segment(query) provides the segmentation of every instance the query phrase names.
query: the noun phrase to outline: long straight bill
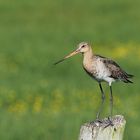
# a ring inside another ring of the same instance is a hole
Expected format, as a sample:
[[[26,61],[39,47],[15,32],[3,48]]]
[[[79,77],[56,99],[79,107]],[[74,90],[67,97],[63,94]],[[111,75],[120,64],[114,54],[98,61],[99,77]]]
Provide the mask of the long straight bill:
[[[64,57],[64,58],[54,63],[54,65],[58,64],[62,62],[66,59],[71,57],[77,54],[78,53],[80,52],[76,50],[77,51],[74,51],[68,55]]]

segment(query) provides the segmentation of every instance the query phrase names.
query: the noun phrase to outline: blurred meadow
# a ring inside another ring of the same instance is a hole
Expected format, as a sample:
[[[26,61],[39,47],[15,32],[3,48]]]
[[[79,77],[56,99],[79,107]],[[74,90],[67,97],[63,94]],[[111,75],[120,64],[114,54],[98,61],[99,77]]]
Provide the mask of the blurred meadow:
[[[76,56],[57,66],[53,66],[53,63],[76,48],[77,44],[82,41],[86,41],[92,44],[93,50],[98,54],[112,58],[116,61],[128,72],[135,75],[133,80],[135,84],[129,84],[119,83],[113,84],[114,104],[114,114],[121,114],[125,116],[127,122],[124,140],[136,140],[140,139],[140,63],[140,0],[116,0],[118,1],[108,0],[99,1],[91,0],[70,0],[72,1],[64,0],[55,1],[49,0],[12,0],[1,0],[0,3],[0,140],[77,140],[79,134],[80,126],[84,123],[94,119],[100,103],[100,91],[97,83],[86,74],[82,68],[82,55]],[[102,117],[108,116],[109,112],[109,89],[106,83],[103,84],[106,95],[106,101]]]

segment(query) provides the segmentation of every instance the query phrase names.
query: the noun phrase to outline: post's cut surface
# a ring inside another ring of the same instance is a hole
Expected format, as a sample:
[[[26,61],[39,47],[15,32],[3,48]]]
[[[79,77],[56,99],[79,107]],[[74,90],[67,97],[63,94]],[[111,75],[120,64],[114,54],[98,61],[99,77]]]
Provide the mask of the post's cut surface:
[[[117,116],[113,116],[112,121],[113,122],[113,126],[109,125],[110,126],[106,126],[108,125],[108,118],[103,119],[102,122],[94,121],[96,122],[85,123],[85,124],[81,126],[79,138],[79,140],[123,140],[123,135],[125,127],[126,121],[122,115],[115,115]]]

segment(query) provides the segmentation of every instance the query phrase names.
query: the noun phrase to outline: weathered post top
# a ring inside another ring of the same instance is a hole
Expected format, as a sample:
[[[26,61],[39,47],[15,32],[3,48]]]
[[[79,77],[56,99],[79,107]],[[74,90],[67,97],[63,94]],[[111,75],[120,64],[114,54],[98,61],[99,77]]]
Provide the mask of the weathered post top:
[[[85,124],[81,126],[79,138],[79,140],[123,140],[123,135],[125,127],[126,121],[123,116],[119,115],[116,115],[115,117],[114,115],[112,119],[113,125],[112,127],[111,125],[107,126],[108,124],[108,118],[103,119],[101,123],[96,121],[95,122],[85,123]]]

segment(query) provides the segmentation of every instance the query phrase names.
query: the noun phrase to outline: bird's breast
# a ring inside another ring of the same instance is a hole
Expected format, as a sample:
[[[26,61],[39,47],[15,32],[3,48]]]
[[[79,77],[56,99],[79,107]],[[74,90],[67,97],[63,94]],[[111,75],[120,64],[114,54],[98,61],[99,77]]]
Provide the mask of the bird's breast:
[[[83,66],[87,73],[94,78],[99,81],[106,80],[104,79],[110,75],[110,74],[109,70],[107,68],[104,64],[100,59],[97,59],[92,62],[90,63],[83,63]]]

